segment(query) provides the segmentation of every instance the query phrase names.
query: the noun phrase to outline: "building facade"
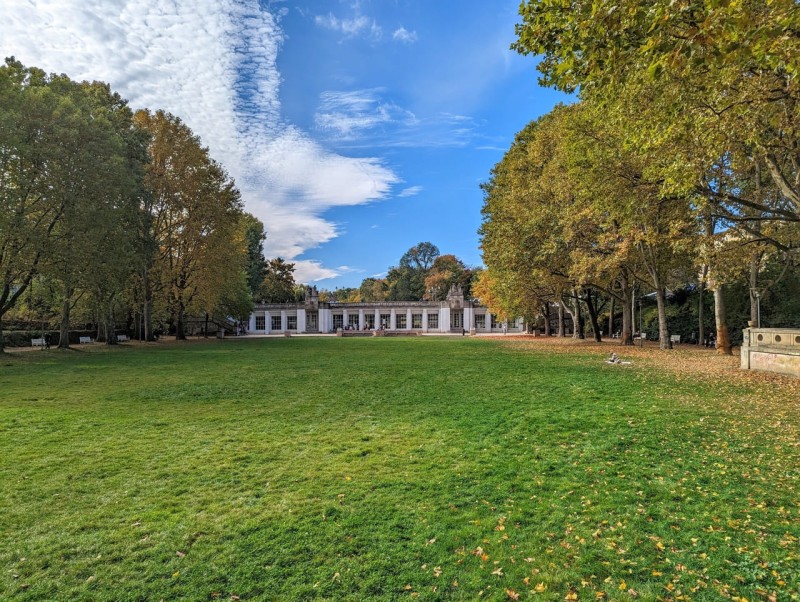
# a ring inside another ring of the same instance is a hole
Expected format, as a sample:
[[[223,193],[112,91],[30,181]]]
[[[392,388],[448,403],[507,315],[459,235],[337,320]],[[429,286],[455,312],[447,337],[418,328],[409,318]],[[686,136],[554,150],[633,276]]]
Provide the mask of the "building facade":
[[[257,304],[249,319],[248,334],[335,333],[338,329],[363,331],[381,329],[391,331],[415,331],[419,333],[459,333],[467,332],[486,333],[523,332],[524,324],[522,318],[504,323],[484,307],[464,299],[463,293],[459,287],[452,288],[445,301],[394,301],[359,303],[320,302],[316,287],[307,287],[304,303],[270,304]]]

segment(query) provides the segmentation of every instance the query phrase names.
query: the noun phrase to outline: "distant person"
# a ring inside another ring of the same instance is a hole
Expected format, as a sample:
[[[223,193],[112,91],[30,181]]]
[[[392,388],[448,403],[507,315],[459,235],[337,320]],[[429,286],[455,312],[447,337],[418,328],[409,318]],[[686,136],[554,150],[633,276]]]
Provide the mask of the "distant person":
[[[44,336],[44,349],[48,349],[50,348],[51,340],[51,334],[47,332]]]

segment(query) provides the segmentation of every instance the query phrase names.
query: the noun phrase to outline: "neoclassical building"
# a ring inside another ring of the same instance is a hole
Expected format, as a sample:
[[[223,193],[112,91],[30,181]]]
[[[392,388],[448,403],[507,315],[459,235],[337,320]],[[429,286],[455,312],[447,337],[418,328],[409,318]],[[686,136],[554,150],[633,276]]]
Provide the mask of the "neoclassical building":
[[[459,287],[451,288],[445,301],[394,301],[358,303],[320,302],[316,287],[307,287],[304,303],[270,304],[256,304],[249,320],[248,334],[322,333],[332,333],[338,330],[362,330],[415,331],[419,333],[460,333],[473,331],[480,333],[523,332],[524,324],[521,318],[505,324],[484,307],[464,299],[463,293]]]

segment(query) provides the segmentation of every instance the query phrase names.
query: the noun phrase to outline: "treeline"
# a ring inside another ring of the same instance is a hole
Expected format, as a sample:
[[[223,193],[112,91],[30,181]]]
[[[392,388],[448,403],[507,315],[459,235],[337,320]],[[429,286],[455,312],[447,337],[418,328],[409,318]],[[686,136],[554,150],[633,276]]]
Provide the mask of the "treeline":
[[[633,321],[635,299],[647,296],[654,298],[661,348],[671,347],[668,291],[680,289],[696,294],[699,340],[705,327],[703,292],[713,295],[717,349],[731,353],[730,326],[726,304],[730,304],[730,291],[746,295],[752,322],[758,321],[760,301],[768,299],[774,314],[763,322],[797,326],[800,316],[787,311],[796,300],[769,297],[789,279],[796,281],[800,226],[800,14],[794,1],[757,2],[577,1],[541,0],[523,4],[515,49],[524,54],[542,55],[540,83],[570,92],[579,91],[577,104],[559,107],[525,127],[484,185],[482,244],[486,269],[481,284],[485,300],[497,311],[525,316],[530,321],[557,306],[570,314],[580,334],[586,315],[599,340],[601,313],[619,316],[622,343],[631,344],[636,326]]]
[[[462,260],[451,254],[441,255],[437,246],[429,242],[421,242],[404,253],[397,266],[390,267],[385,278],[371,277],[364,279],[358,288],[342,288],[331,291],[324,290],[320,292],[321,299],[343,302],[416,301],[424,300],[435,301],[444,300],[452,286],[459,286],[467,299],[472,295],[472,286],[481,271],[476,268],[468,267]]]
[[[320,300],[341,302],[417,301],[424,300],[440,301],[445,299],[451,287],[455,285],[460,287],[466,297],[471,297],[473,285],[482,270],[468,266],[453,254],[442,255],[437,246],[429,242],[420,242],[404,253],[397,266],[389,267],[386,278],[370,277],[363,279],[359,287],[342,287],[331,290],[322,288],[319,292]],[[288,263],[281,258],[266,261],[266,275],[256,297],[263,302],[272,303],[302,302],[305,294],[305,285],[297,284],[294,278],[294,264]]]
[[[51,75],[8,58],[0,69],[0,351],[4,321],[40,323],[42,329],[58,324],[61,347],[68,347],[71,324],[92,325],[101,340],[116,343],[115,331],[120,324],[147,340],[153,340],[158,330],[171,328],[179,338],[184,337],[186,314],[243,317],[248,315],[264,274],[262,247],[265,227],[255,218],[243,212],[239,191],[222,166],[211,158],[206,147],[178,117],[162,111],[131,111],[126,102],[105,83],[74,82],[64,75]]]

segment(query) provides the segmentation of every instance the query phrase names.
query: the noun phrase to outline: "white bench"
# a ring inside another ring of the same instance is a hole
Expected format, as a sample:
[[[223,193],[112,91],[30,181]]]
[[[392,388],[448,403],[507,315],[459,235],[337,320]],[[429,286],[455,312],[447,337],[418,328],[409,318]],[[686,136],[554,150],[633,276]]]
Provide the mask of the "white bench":
[[[89,343],[93,343],[94,342],[92,338],[87,336],[80,336],[79,339],[79,344]]]
[[[33,338],[35,339],[31,339],[31,345],[35,347],[36,346],[45,346],[45,339],[43,338]]]
[[[670,337],[671,343],[680,343],[681,341],[681,335],[671,335]]]
[[[124,335],[117,335],[117,341],[120,342],[124,342],[129,340],[128,336],[123,334]]]

